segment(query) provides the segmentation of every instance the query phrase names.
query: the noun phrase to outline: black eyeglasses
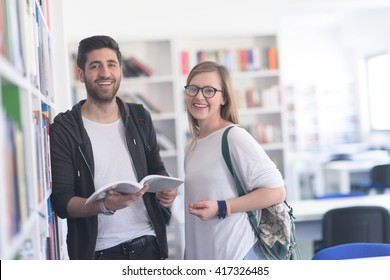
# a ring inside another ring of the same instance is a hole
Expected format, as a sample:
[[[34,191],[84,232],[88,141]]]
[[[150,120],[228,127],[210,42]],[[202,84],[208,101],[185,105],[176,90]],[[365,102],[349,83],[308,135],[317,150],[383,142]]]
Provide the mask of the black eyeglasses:
[[[210,86],[203,87],[203,88],[193,85],[188,85],[184,87],[185,89],[186,94],[191,97],[193,97],[197,95],[200,89],[205,98],[213,98],[217,91],[224,92],[222,91]]]

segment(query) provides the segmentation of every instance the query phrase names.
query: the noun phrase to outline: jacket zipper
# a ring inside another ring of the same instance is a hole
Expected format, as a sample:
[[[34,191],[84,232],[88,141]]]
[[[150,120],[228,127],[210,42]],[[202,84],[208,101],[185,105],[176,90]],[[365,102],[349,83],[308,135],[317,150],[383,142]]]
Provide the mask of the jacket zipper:
[[[87,166],[89,171],[92,178],[93,180],[94,178],[91,168],[90,167],[90,166],[87,161],[84,154],[83,153],[79,144],[78,149],[79,151],[82,156],[83,159]],[[96,243],[95,241],[95,245],[93,251],[94,253],[96,249]],[[80,172],[78,169],[78,175],[80,178]],[[93,258],[93,254],[94,254],[93,252],[92,256]]]
[[[78,147],[78,151],[79,149],[80,153],[82,156],[87,166],[89,171],[92,178],[94,179],[94,177],[91,169],[90,166],[87,161],[79,145]],[[78,174],[80,178],[80,173],[78,170]]]

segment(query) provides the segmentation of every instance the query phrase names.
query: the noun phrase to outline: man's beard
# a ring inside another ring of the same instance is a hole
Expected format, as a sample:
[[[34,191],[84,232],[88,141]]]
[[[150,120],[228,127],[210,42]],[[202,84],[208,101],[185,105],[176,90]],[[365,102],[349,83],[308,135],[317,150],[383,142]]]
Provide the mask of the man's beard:
[[[106,103],[110,103],[115,97],[118,91],[120,85],[120,81],[119,83],[114,83],[114,87],[115,86],[111,91],[110,89],[110,94],[99,94],[99,90],[98,90],[94,87],[94,83],[89,81],[90,80],[85,80],[85,86],[87,91],[87,95],[94,100],[94,101],[102,104]]]

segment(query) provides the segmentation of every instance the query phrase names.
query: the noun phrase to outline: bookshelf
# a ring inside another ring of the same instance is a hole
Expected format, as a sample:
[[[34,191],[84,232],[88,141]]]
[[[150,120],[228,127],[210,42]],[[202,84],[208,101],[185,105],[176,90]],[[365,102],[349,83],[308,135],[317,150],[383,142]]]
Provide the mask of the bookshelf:
[[[2,21],[0,25],[0,105],[0,193],[4,194],[0,197],[0,259],[59,259],[66,258],[66,253],[62,245],[64,241],[63,221],[58,220],[50,205],[51,182],[50,165],[49,127],[52,119],[56,113],[56,100],[53,88],[56,81],[54,65],[51,54],[59,46],[54,42],[50,27],[58,23],[51,21],[51,17],[55,18],[61,4],[55,1],[19,0],[0,0],[0,17]],[[62,90],[58,95],[68,94]]]

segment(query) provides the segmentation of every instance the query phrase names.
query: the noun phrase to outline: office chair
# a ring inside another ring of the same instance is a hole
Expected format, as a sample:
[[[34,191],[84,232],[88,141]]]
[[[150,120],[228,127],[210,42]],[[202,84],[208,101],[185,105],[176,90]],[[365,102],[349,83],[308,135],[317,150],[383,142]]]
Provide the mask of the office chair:
[[[379,194],[383,194],[384,193],[386,189],[390,189],[390,164],[383,164],[381,165],[377,165],[373,167],[370,171],[370,180],[367,182],[360,182],[356,183],[353,187],[354,189],[363,190],[368,193],[370,190],[374,190],[375,192]]]
[[[360,242],[358,243],[351,243],[338,245],[326,248],[316,253],[312,258],[312,260],[338,260],[347,259],[366,258],[375,257],[390,256],[390,244],[382,243],[370,243]]]
[[[350,207],[332,209],[325,213],[322,223],[323,238],[322,247],[325,248],[341,244],[357,242],[382,243],[390,243],[390,214],[388,210],[383,207],[377,206],[356,206]]]

